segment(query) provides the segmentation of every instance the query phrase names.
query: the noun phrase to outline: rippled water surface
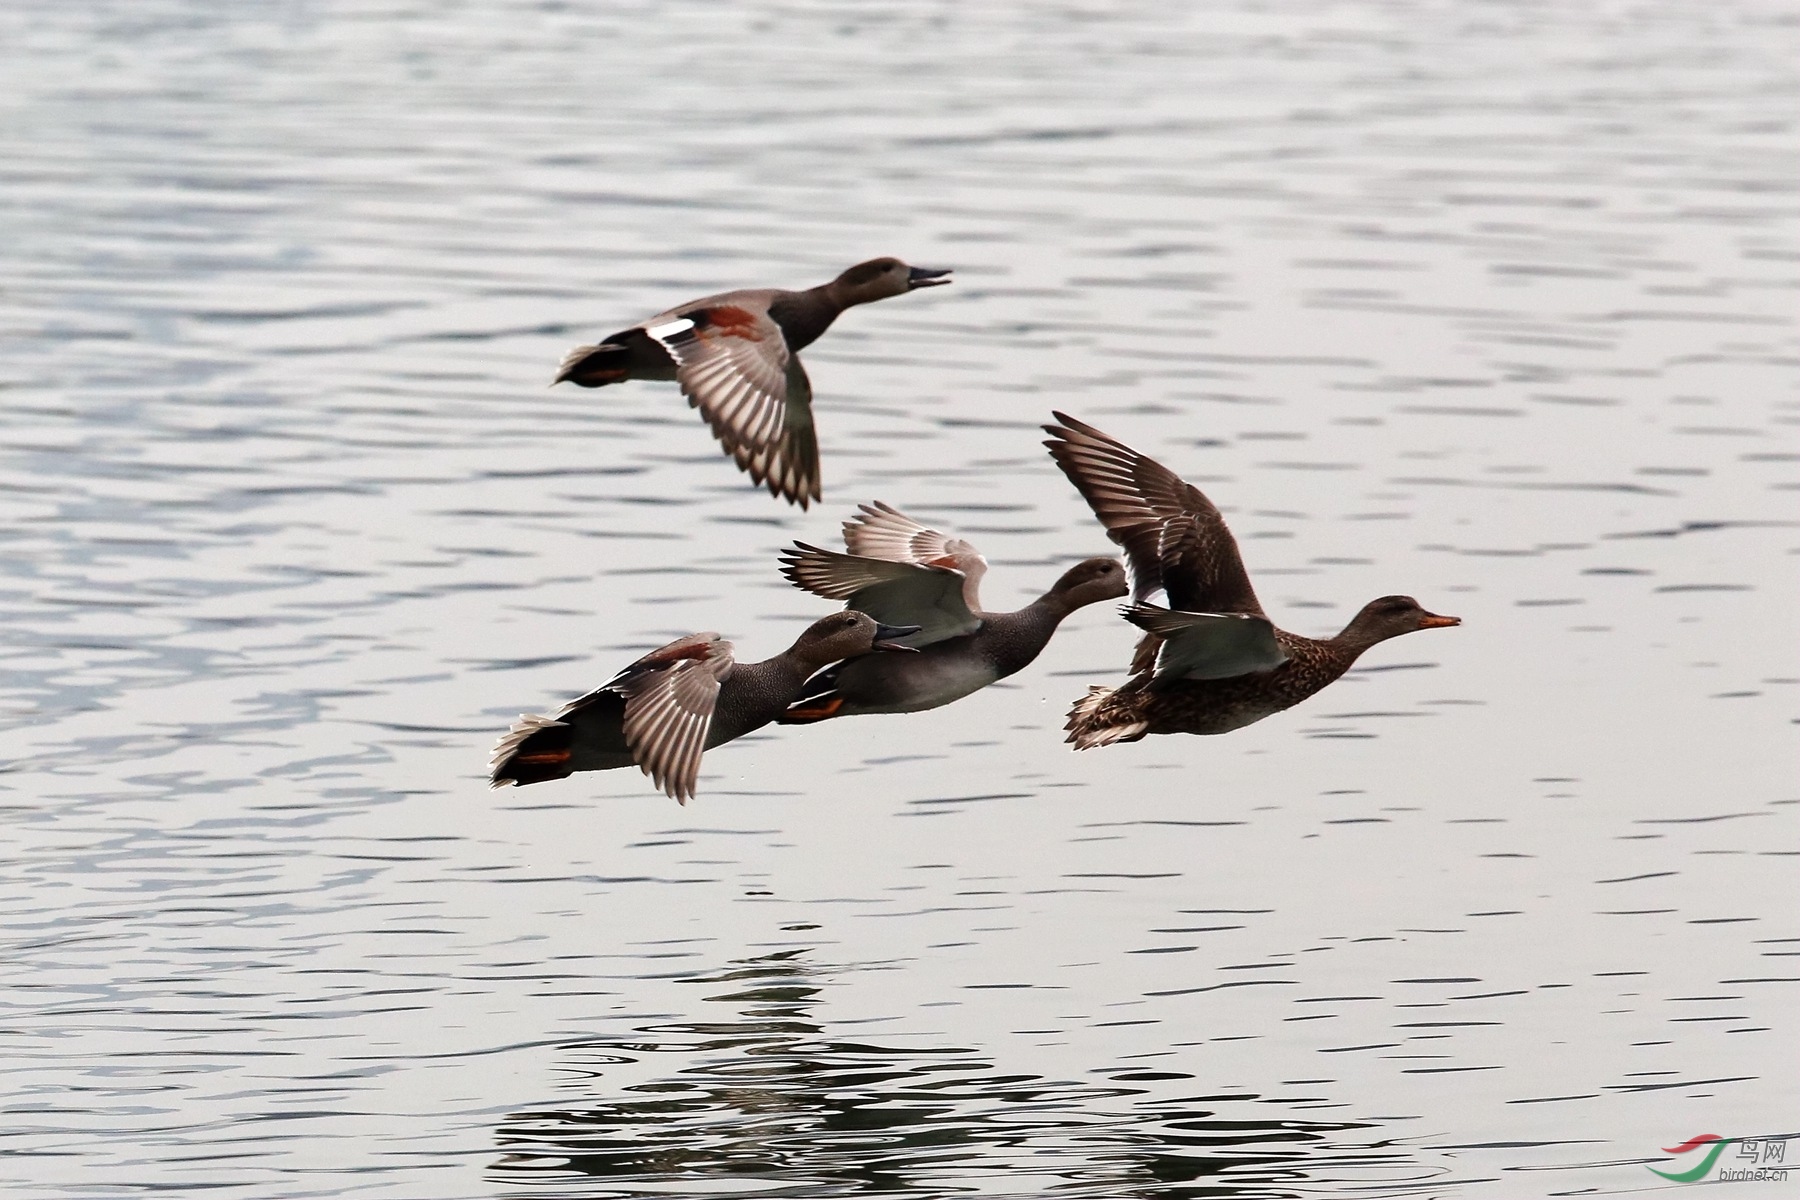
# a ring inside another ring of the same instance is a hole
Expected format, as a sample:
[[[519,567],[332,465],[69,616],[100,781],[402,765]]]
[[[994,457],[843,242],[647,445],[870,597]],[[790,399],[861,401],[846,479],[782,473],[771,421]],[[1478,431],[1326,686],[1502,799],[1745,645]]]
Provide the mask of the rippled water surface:
[[[409,1197],[1550,1195],[1640,1189],[1689,1136],[1782,1137],[1796,1109],[1797,530],[1795,18],[1780,4],[851,5],[23,3],[2,11],[0,525],[5,935],[0,1189],[25,1196]],[[882,499],[973,539],[990,558],[989,603],[1011,608],[1108,542],[1037,443],[1052,407],[1081,415],[1169,463],[1219,500],[1277,621],[1323,635],[1374,594],[1403,591],[1466,624],[1387,644],[1305,706],[1224,738],[1165,737],[1075,756],[1061,744],[1062,713],[1087,684],[1119,681],[1133,635],[1104,605],[1078,613],[1034,667],[949,709],[765,732],[707,755],[698,801],[681,810],[628,771],[491,793],[482,759],[514,713],[556,705],[676,634],[716,628],[761,659],[827,608],[778,577],[773,555],[793,537],[826,543],[856,502]],[[742,284],[806,286],[881,252],[957,269],[955,285],[852,312],[809,354],[824,453],[826,502],[803,515],[748,487],[669,385],[546,389],[565,349],[687,297]]]

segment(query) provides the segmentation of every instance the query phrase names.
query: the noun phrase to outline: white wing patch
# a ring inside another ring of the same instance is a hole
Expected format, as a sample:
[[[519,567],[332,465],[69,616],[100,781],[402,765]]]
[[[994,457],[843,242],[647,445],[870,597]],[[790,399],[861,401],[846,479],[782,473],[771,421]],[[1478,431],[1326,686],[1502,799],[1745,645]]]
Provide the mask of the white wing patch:
[[[667,348],[670,339],[695,328],[695,322],[682,316],[665,323],[645,328],[645,332]]]

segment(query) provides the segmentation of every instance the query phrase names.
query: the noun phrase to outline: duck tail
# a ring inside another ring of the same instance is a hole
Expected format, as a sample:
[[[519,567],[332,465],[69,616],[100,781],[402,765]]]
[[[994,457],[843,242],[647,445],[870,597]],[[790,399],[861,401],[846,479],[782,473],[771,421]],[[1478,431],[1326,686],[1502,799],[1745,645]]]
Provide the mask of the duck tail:
[[[1116,700],[1118,689],[1100,686],[1090,686],[1087,695],[1077,700],[1070,710],[1065,728],[1068,733],[1066,740],[1079,751],[1124,741],[1135,741],[1144,737],[1149,727],[1146,722],[1135,717],[1127,705]]]
[[[520,718],[495,746],[490,761],[490,786],[497,788],[515,784],[524,785],[567,777],[572,773],[573,728],[564,722],[537,715],[521,714]]]
[[[551,385],[569,380],[583,387],[594,388],[624,381],[630,377],[631,353],[627,346],[611,342],[604,342],[599,344],[578,346],[565,357]]]

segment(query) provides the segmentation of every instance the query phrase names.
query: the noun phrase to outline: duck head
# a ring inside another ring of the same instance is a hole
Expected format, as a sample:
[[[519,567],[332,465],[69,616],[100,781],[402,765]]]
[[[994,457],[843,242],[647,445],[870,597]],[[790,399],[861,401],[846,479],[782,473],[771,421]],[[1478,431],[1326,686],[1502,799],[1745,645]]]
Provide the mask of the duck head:
[[[1108,557],[1095,557],[1083,561],[1065,572],[1052,587],[1050,595],[1058,599],[1071,611],[1088,605],[1125,596],[1130,591],[1126,572],[1120,560]]]
[[[895,640],[920,631],[918,626],[889,626],[857,610],[845,610],[814,622],[793,645],[793,652],[802,659],[818,666],[880,650],[912,651]]]
[[[1435,614],[1425,610],[1411,596],[1391,595],[1376,599],[1365,605],[1338,637],[1362,645],[1371,645],[1394,637],[1424,629],[1456,626],[1461,624],[1460,618]]]
[[[898,258],[882,257],[858,264],[844,271],[828,286],[837,300],[846,307],[902,294],[919,288],[939,286],[950,283],[951,269],[929,269],[910,266]]]

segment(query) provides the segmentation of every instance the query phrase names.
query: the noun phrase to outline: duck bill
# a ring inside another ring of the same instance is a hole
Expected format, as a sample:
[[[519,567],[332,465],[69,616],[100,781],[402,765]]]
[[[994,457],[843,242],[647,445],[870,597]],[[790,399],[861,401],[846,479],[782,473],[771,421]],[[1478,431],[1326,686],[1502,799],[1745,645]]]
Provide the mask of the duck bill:
[[[908,282],[909,290],[946,285],[953,281],[944,277],[950,275],[954,269],[932,269],[913,267],[909,269]]]
[[[898,626],[878,624],[872,648],[878,650],[917,652],[915,647],[902,644],[897,640],[918,633],[922,627],[918,625]]]
[[[1420,621],[1420,629],[1458,626],[1462,623],[1459,617],[1426,613]]]

